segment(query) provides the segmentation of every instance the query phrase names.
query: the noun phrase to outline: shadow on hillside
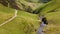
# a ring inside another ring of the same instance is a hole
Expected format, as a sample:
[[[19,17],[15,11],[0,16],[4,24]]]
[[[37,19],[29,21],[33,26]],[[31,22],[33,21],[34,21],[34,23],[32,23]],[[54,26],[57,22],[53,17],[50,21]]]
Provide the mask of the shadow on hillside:
[[[22,10],[30,13],[37,14],[39,13],[39,9],[38,11],[35,10],[34,12],[33,9],[32,10],[31,6],[28,6],[23,3],[19,2],[21,5],[21,6],[16,3],[16,0],[0,0],[0,4],[1,4],[7,7],[14,8],[12,9]],[[22,8],[23,9],[21,9],[21,8]]]
[[[16,0],[0,0],[0,3],[5,6],[8,7],[15,9],[20,10],[20,9],[15,1]]]

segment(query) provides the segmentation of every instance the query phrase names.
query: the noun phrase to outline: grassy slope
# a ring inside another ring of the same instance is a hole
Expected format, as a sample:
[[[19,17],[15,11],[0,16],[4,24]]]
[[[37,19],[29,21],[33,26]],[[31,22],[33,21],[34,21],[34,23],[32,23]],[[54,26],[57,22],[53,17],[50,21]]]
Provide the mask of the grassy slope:
[[[23,11],[18,11],[18,16],[12,21],[4,25],[4,26],[0,27],[0,34],[25,34],[26,32],[28,32],[28,34],[35,34],[35,31],[34,31],[35,28],[34,27],[35,26],[36,28],[38,28],[38,21],[35,20],[38,20],[38,18],[37,15],[34,14],[31,14],[26,12],[23,12]],[[47,26],[47,28],[45,28],[45,30],[46,32],[45,32],[46,34],[60,34],[60,27],[57,26],[60,26],[60,8],[58,9],[58,7],[60,7],[59,1],[57,0],[56,3],[52,3],[50,5],[48,5],[46,7],[44,7],[44,9],[41,10],[42,11],[41,14],[47,14],[45,15],[47,17],[48,23],[50,24]],[[2,16],[0,17],[0,23],[4,22],[6,20],[13,16],[14,13],[14,9],[5,8],[4,7],[2,8],[2,6],[0,7],[0,15]],[[47,12],[54,10],[55,12],[50,12],[50,13]],[[9,10],[11,10],[11,12],[8,12]],[[34,26],[32,26],[32,23]],[[53,27],[54,25],[55,27]],[[45,11],[43,12],[43,11]],[[5,13],[3,14],[3,13]],[[9,16],[9,15],[11,15]],[[51,26],[49,27],[49,26]],[[58,1],[58,2],[57,1]],[[56,8],[56,9],[55,8]],[[2,9],[3,9],[3,10]],[[8,10],[7,9],[8,9]],[[8,16],[8,17],[7,16]],[[32,32],[33,31],[33,32]],[[31,32],[32,32],[32,33]]]
[[[59,11],[55,12],[49,13],[46,15],[48,22],[49,23],[45,29],[46,29],[46,32],[44,33],[49,34],[59,34],[60,32],[60,8]]]
[[[42,14],[46,16],[49,24],[48,25],[45,29],[46,29],[46,32],[44,33],[49,34],[60,34],[60,0],[53,0],[53,2],[47,5],[41,10],[40,15]],[[51,11],[52,11],[52,12],[51,13]]]
[[[59,3],[60,0],[54,0],[50,2],[45,5],[46,6],[42,8],[44,9],[42,9],[40,14],[46,14],[51,11],[53,11],[59,8],[60,8],[60,1]],[[44,11],[44,12],[43,13],[43,11]]]
[[[32,2],[28,2],[26,0],[18,0],[17,3],[22,10],[24,10],[27,9],[30,6],[30,7],[32,10],[34,10],[39,7],[39,6],[42,5],[42,4],[39,3],[32,3]],[[21,3],[23,3],[21,4]],[[22,5],[22,4],[24,4]],[[39,5],[37,6],[37,5]]]
[[[45,7],[42,6],[43,7],[42,10],[39,9],[41,11],[40,14],[42,14],[46,16],[49,24],[45,29],[46,32],[45,32],[46,34],[60,34],[60,27],[59,26],[60,26],[60,0],[53,0],[51,3],[49,2],[49,3],[47,3],[47,5],[44,4],[45,5]],[[52,11],[51,13],[50,11]],[[54,10],[55,12],[53,12]],[[41,6],[40,6],[41,7]],[[38,9],[37,10],[38,10]],[[50,27],[49,27],[50,26]]]
[[[10,18],[14,15],[14,10],[12,8],[12,10],[8,8],[3,6],[3,5],[0,4],[0,23],[4,22],[4,21],[9,19]]]
[[[29,34],[34,34],[35,33],[34,29],[38,26],[38,21],[35,20],[39,20],[38,19],[37,15],[33,14],[32,14],[25,12],[19,10],[18,13],[18,15],[15,19],[8,23],[0,27],[0,34],[26,34],[26,32]],[[14,15],[14,9],[9,8],[5,7],[2,5],[0,5],[0,24],[9,19]]]

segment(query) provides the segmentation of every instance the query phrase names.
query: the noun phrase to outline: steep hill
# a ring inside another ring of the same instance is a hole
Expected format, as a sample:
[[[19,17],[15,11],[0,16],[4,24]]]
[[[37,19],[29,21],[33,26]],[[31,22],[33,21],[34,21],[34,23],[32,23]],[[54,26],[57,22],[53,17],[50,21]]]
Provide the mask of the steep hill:
[[[41,6],[34,11],[39,12],[39,15],[45,15],[46,19],[47,17],[48,23],[49,23],[45,29],[44,29],[46,34],[60,34],[60,17],[59,19],[60,15],[60,0],[52,0],[52,1],[45,4]]]
[[[38,21],[39,23],[38,18],[36,14],[31,14],[24,11],[22,11],[18,10],[18,16],[14,19],[11,21],[7,23],[2,26],[0,26],[0,34],[34,34],[35,33],[35,29],[38,28]],[[12,9],[4,6],[0,4],[0,24],[1,24],[8,20],[14,16],[15,9]]]
[[[36,30],[38,30],[39,24],[40,26],[38,19],[39,21],[38,17],[39,18],[38,16],[42,15],[46,15],[45,16],[47,19],[48,23],[47,28],[46,26],[44,30],[45,32],[43,33],[48,34],[60,34],[60,0],[53,0],[47,3],[40,3],[33,1],[35,2],[29,2],[24,0],[5,0],[7,1],[4,0],[0,0],[0,24],[1,24],[10,19],[14,16],[15,11],[17,8],[18,14],[17,12],[17,17],[15,18],[11,21],[7,23],[2,26],[0,26],[0,34],[36,34]],[[12,1],[12,3],[10,2]],[[33,15],[33,13],[34,13],[34,14]]]

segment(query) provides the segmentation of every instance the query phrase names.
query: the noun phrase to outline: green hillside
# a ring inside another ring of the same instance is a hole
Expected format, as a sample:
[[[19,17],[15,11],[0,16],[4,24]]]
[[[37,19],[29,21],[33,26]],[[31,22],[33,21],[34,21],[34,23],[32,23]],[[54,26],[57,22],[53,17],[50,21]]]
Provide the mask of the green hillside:
[[[44,29],[45,32],[43,33],[48,34],[60,34],[60,0],[51,0],[50,2],[44,3],[43,2],[41,3],[38,2],[39,0],[35,1],[37,0],[29,0],[31,1],[25,0],[0,0],[0,24],[1,24],[10,19],[14,16],[15,12],[16,9],[18,11],[17,16],[16,18],[15,18],[11,21],[7,23],[2,26],[0,26],[0,34],[37,34],[37,31],[39,27],[40,23],[38,20],[39,20],[39,17],[37,17],[43,15],[47,18],[48,24]],[[40,1],[40,2],[41,2],[42,1]],[[12,4],[11,5],[11,3],[12,3]]]
[[[49,13],[46,15],[49,25],[45,28],[46,30],[45,29],[46,33],[47,34],[53,34],[51,33],[55,34],[59,34],[60,32],[60,9],[55,12]]]
[[[48,26],[44,29],[46,34],[60,34],[60,0],[51,0],[53,1],[46,3],[44,6],[43,4],[41,8],[41,6],[34,11],[40,12],[39,15],[45,15],[45,18],[46,16],[49,24],[50,25],[46,25]]]
[[[31,14],[24,11],[22,11],[18,10],[18,16],[10,22],[5,24],[6,25],[1,26],[0,29],[0,34],[26,34],[27,33],[32,34],[36,32],[34,31],[36,27],[39,28],[37,27],[38,25],[38,20],[37,22],[38,18],[36,14]],[[0,17],[1,15],[0,20],[0,24],[4,22],[12,17],[13,17],[14,13],[14,10],[16,9],[13,9],[6,7],[2,5],[0,5]],[[35,26],[34,27],[34,25],[35,25]]]

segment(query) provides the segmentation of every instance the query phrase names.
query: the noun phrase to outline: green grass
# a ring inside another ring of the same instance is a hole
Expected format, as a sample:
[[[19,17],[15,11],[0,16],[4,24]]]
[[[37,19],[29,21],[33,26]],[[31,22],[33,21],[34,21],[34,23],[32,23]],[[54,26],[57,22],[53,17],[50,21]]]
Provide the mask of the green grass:
[[[44,16],[46,16],[49,24],[47,25],[48,27],[47,26],[46,29],[46,34],[60,34],[60,26],[59,28],[60,24],[60,9],[59,9],[55,12],[48,13]],[[53,25],[55,25],[55,27],[52,27]],[[53,24],[52,25],[52,26],[50,25]],[[51,26],[51,27],[50,27],[48,26]]]
[[[32,14],[24,11],[18,10],[18,16],[10,22],[9,22],[6,24],[0,27],[0,34],[27,34],[25,33],[32,34],[36,34],[35,29],[37,29],[39,26],[39,22],[37,21],[38,19],[38,15],[36,14]],[[54,0],[53,1],[55,2],[49,3],[45,4],[47,5],[44,4],[42,7],[40,6],[37,10],[40,10],[40,14],[46,15],[44,16],[47,17],[48,23],[47,27],[44,28],[46,29],[44,29],[46,34],[60,34],[60,27],[57,26],[60,26],[60,0],[56,0],[58,1]],[[4,6],[0,4],[0,24],[4,22],[12,17],[13,17],[15,9],[9,8]],[[42,10],[38,9],[41,8],[42,8]],[[54,27],[51,26],[56,26]],[[52,11],[52,12],[51,13],[51,11]],[[54,11],[56,12],[53,12]],[[50,26],[50,27],[49,28],[49,26]]]
[[[14,14],[14,10],[10,8],[4,6],[0,4],[0,23],[1,23],[11,18]]]
[[[36,27],[37,29],[39,25],[38,24],[38,20],[37,22],[38,18],[36,14],[31,14],[27,12],[18,10],[18,16],[10,22],[9,22],[6,24],[0,27],[0,34],[26,34],[27,31],[28,34],[32,34],[36,33],[35,30]],[[6,7],[2,6],[4,5],[0,5],[0,17],[1,15],[0,20],[0,24],[11,18],[14,14],[14,9],[13,9]]]
[[[44,29],[46,34],[60,34],[60,9],[58,9],[54,12],[52,12],[45,14],[46,19],[47,17],[48,25],[44,28],[46,29]]]
[[[36,11],[40,11],[39,15],[45,15],[46,19],[47,17],[48,25],[43,29],[45,30],[45,34],[60,34],[60,26],[59,28],[60,24],[60,0],[53,0],[52,2],[48,2],[47,4],[42,5],[42,8],[40,5],[40,7],[36,9]],[[39,10],[39,8],[40,8],[40,9]],[[50,27],[49,28],[49,26],[50,26]],[[53,28],[53,26],[54,26],[54,27]]]

